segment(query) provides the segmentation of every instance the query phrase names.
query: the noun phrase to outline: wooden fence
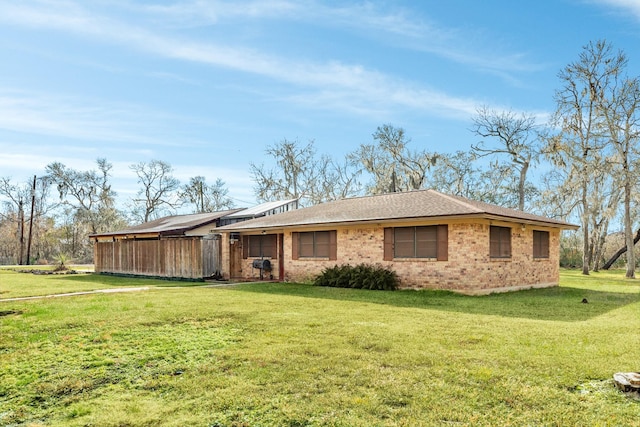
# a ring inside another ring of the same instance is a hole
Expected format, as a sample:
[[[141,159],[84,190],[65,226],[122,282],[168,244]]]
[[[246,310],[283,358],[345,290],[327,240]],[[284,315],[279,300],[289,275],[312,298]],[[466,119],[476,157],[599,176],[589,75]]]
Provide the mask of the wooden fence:
[[[220,247],[220,236],[165,238],[163,239],[119,240],[107,242],[96,242],[94,248],[95,272],[108,273],[139,275],[172,278],[200,279],[219,275],[221,270]]]

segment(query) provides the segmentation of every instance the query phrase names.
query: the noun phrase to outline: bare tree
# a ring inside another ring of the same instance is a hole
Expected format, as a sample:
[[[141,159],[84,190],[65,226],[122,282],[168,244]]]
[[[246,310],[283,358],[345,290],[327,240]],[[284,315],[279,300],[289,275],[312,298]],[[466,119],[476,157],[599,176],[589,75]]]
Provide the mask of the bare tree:
[[[482,163],[478,161],[478,155],[473,151],[458,151],[454,153],[439,153],[437,162],[431,169],[425,183],[430,187],[443,192],[511,208],[517,208],[519,201],[518,194],[513,191],[517,183],[517,178],[513,175],[510,165],[500,164],[496,159],[489,163],[488,167],[482,168]],[[537,192],[537,188],[528,183],[525,187],[525,195],[531,199]]]
[[[603,200],[602,186],[594,177],[610,176],[611,170],[609,155],[606,151],[608,140],[599,104],[599,93],[610,90],[610,83],[620,69],[611,55],[611,51],[603,41],[586,45],[577,60],[568,65],[558,74],[563,86],[555,93],[556,111],[551,121],[551,126],[560,130],[546,140],[545,153],[556,168],[563,170],[564,181],[560,183],[563,191],[571,201],[572,210],[579,213],[582,231],[583,249],[583,258],[582,273],[588,275],[592,261],[594,234],[592,228],[594,224],[604,225],[609,223],[593,216],[606,215],[610,217],[615,213],[605,207],[612,205],[611,201],[618,197],[615,191],[610,192],[610,201]],[[606,233],[603,226],[601,232]]]
[[[290,141],[285,139],[278,143],[266,148],[266,154],[275,160],[276,168],[266,169],[264,165],[258,166],[251,164],[251,174],[256,185],[255,192],[258,199],[262,201],[271,201],[279,199],[306,198],[313,198],[314,186],[317,181],[318,171],[324,167],[316,158],[316,152],[313,139],[302,147],[298,140]],[[301,201],[301,205],[309,204]]]
[[[342,199],[360,194],[361,190],[361,186],[358,180],[360,173],[355,166],[353,162],[346,158],[342,163],[338,163],[327,156],[323,156],[328,162],[324,169],[325,171],[320,182],[318,194],[323,195],[319,202]]]
[[[493,156],[499,158],[505,156],[509,159],[509,168],[513,168],[518,177],[516,190],[518,195],[518,209],[524,210],[526,198],[527,175],[532,164],[538,160],[540,152],[537,134],[537,126],[533,115],[523,113],[518,115],[512,111],[500,111],[490,110],[485,106],[478,109],[473,121],[472,133],[480,137],[493,139],[497,143],[490,145],[484,141],[472,146],[473,152],[480,157],[487,156]]]
[[[342,165],[336,163],[327,155],[318,156],[313,141],[311,140],[304,146],[297,140],[290,141],[285,139],[280,142],[268,147],[265,153],[275,161],[275,167],[268,168],[263,164],[259,166],[252,163],[250,167],[252,178],[256,185],[254,190],[258,200],[267,201],[298,198],[301,206],[312,205],[354,194],[358,188],[357,180],[350,173],[349,162]]]
[[[640,139],[640,81],[637,77],[633,78],[621,76],[627,65],[627,59],[623,52],[611,53],[612,46],[604,42],[600,42],[595,46],[609,62],[609,66],[615,71],[610,74],[610,81],[605,85],[594,88],[597,99],[599,113],[604,117],[604,124],[609,140],[614,152],[612,158],[616,168],[616,175],[623,190],[623,209],[627,265],[626,278],[635,278],[635,262],[634,239],[632,213],[632,190],[639,176],[638,163],[640,159],[637,144]]]
[[[29,224],[29,230],[35,230],[35,237],[39,236],[37,220],[45,215],[56,206],[48,202],[49,190],[49,183],[47,179],[42,178],[35,180],[31,183],[18,184],[14,184],[9,177],[4,177],[0,179],[0,196],[4,197],[3,209],[0,213],[0,217],[15,224],[16,233],[17,249],[15,257],[17,260],[18,264],[22,264],[24,258],[25,234],[25,224]],[[29,249],[27,249],[26,264],[30,263]],[[25,214],[28,207],[30,215]],[[35,184],[34,188],[31,187]]]
[[[63,213],[72,217],[68,222],[73,225],[74,235],[69,251],[73,257],[90,258],[91,248],[88,241],[87,235],[111,230],[122,226],[124,222],[121,214],[115,207],[115,198],[116,194],[112,189],[109,181],[112,165],[102,158],[96,160],[98,170],[79,171],[69,168],[57,161],[46,166],[47,178],[57,187],[61,204],[66,207]]]
[[[428,187],[447,193],[472,199],[476,198],[477,191],[479,187],[479,178],[481,173],[480,169],[476,166],[476,156],[473,152],[457,151],[455,153],[447,154],[440,154],[437,163],[432,167],[431,172],[427,179]]]
[[[141,162],[130,166],[130,169],[135,172],[138,177],[138,182],[143,187],[137,192],[137,197],[133,199],[135,210],[134,215],[140,218],[144,223],[157,218],[163,214],[173,212],[180,204],[177,193],[180,187],[180,181],[172,176],[173,168],[169,163],[158,160],[151,160],[149,163]]]
[[[229,190],[225,186],[225,182],[218,177],[213,185],[206,184],[206,179],[202,176],[191,177],[188,184],[184,185],[180,193],[180,197],[184,203],[191,204],[194,208],[194,213],[213,212],[232,208],[234,204],[233,200],[228,196]]]
[[[69,168],[58,162],[50,163],[46,168],[48,178],[56,185],[62,204],[72,207],[77,219],[88,224],[92,234],[108,230],[111,224],[119,220],[117,211],[114,206],[116,193],[112,189],[109,183],[110,172],[112,165],[102,158],[95,160],[99,170],[79,171]]]
[[[407,191],[423,188],[430,167],[436,163],[437,156],[424,150],[411,150],[407,147],[411,141],[405,134],[404,129],[395,127],[390,124],[386,124],[377,128],[373,134],[374,144],[362,144],[359,149],[349,155],[350,160],[361,165],[364,170],[372,176],[372,181],[367,187],[367,193],[374,194]]]

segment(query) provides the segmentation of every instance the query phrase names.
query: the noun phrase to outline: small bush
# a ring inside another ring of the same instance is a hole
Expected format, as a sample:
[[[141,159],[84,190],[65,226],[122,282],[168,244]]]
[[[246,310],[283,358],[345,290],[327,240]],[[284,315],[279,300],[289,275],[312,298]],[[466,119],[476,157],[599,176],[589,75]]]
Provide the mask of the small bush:
[[[324,269],[322,273],[314,279],[313,284],[319,286],[365,289],[376,290],[394,290],[398,288],[399,280],[395,272],[379,265],[362,264],[354,266],[347,265],[338,265]]]
[[[56,258],[57,262],[56,266],[53,271],[59,272],[60,271],[64,271],[68,270],[68,268],[66,264],[69,262],[69,258],[66,254],[60,253]]]

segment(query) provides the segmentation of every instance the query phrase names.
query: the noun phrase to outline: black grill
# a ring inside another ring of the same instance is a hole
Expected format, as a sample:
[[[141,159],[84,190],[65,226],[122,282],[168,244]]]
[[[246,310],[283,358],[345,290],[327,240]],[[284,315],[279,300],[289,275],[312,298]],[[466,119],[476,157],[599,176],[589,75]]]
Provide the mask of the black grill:
[[[266,259],[257,259],[253,260],[253,268],[263,270],[271,270],[271,264],[270,260]]]

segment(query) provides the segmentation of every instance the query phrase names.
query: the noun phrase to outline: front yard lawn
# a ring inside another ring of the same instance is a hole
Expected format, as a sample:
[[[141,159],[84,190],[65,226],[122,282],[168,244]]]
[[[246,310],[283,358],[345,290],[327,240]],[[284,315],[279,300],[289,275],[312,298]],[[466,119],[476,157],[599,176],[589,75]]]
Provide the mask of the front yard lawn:
[[[0,269],[0,299],[47,295],[89,291],[103,289],[125,288],[130,287],[177,286],[204,285],[200,282],[179,282],[156,279],[110,276],[88,273],[80,271],[76,274],[67,274],[35,275],[28,272],[18,272],[7,269]]]
[[[614,389],[612,374],[640,370],[640,286],[634,281],[620,280],[620,273],[600,273],[585,277],[571,271],[562,271],[561,287],[481,297],[467,297],[446,292],[416,291],[392,292],[321,288],[298,284],[251,284],[220,288],[155,288],[147,292],[0,303],[0,425],[31,426],[323,426],[536,425],[637,425],[640,403]],[[0,291],[15,279],[24,288],[37,287],[38,276],[0,272]],[[131,286],[131,279],[86,275],[105,287]]]

